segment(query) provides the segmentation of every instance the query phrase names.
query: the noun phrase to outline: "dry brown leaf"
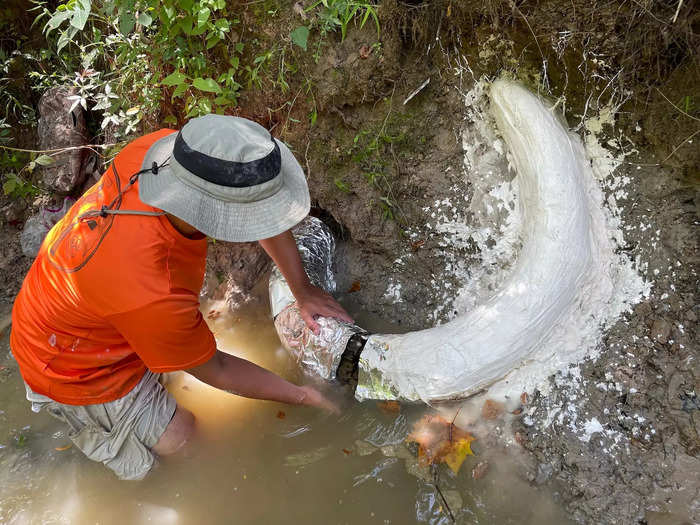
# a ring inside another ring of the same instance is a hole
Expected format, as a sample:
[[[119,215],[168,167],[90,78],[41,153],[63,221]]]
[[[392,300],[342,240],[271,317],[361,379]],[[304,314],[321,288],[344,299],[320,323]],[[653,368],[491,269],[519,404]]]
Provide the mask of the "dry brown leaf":
[[[498,402],[490,399],[487,399],[482,407],[481,415],[483,419],[490,420],[496,419],[503,413],[504,407],[503,403]]]
[[[523,392],[520,397],[520,400],[523,405],[527,405],[529,400],[527,392]]]
[[[366,59],[371,55],[372,51],[370,47],[366,45],[362,45],[360,48],[359,53],[360,58],[365,59]]]
[[[445,463],[456,473],[460,468],[467,455],[473,455],[471,448],[471,442],[475,439],[473,435],[436,414],[427,414],[413,426],[413,431],[407,436],[407,441],[418,443],[418,458],[420,463],[424,465],[439,463]]]
[[[387,414],[396,414],[400,412],[400,405],[398,401],[384,401],[382,402],[377,402],[377,407],[383,412]]]
[[[280,411],[277,412],[276,417],[279,419],[285,419],[286,415],[285,412],[280,410]]]
[[[348,293],[353,293],[358,291],[361,290],[361,285],[360,281],[354,281],[351,285],[348,291]]]
[[[487,474],[489,467],[488,461],[482,461],[477,464],[472,470],[472,479],[477,480],[483,478]]]
[[[342,450],[346,455],[350,455],[352,452],[353,451],[345,448],[342,449]]]

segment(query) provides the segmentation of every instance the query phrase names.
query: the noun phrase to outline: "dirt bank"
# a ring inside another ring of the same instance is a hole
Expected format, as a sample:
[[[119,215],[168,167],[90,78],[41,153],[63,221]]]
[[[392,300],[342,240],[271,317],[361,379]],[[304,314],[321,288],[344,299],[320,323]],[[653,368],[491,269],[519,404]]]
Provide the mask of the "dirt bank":
[[[401,330],[422,328],[449,319],[453,312],[450,299],[460,280],[445,263],[446,248],[467,273],[481,261],[478,248],[466,242],[456,249],[442,245],[431,212],[447,198],[452,204],[445,213],[457,213],[469,205],[475,194],[474,182],[465,176],[462,138],[467,116],[463,96],[478,79],[508,72],[560,101],[573,128],[610,103],[620,105],[614,128],[606,129],[609,150],[637,150],[617,172],[629,178],[625,196],[618,199],[627,245],[620,248],[653,285],[650,296],[606,331],[599,357],[553,379],[547,393],[534,393],[529,408],[513,427],[538,465],[527,477],[534,484],[552,484],[570,513],[581,523],[690,523],[700,521],[697,483],[700,417],[696,329],[700,308],[697,301],[698,149],[691,138],[698,123],[684,115],[693,106],[673,107],[697,90],[698,80],[692,61],[679,60],[672,74],[646,91],[647,100],[629,96],[617,82],[613,66],[590,56],[572,40],[532,40],[531,13],[502,15],[506,25],[491,25],[493,18],[456,8],[430,12],[419,2],[408,7],[387,1],[382,12],[381,46],[373,28],[351,31],[344,42],[333,41],[317,63],[309,55],[302,66],[317,90],[314,100],[298,101],[286,116],[318,111],[316,124],[287,128],[288,121],[274,131],[290,142],[308,175],[316,213],[327,221],[341,239],[336,265],[340,292],[355,311]],[[212,245],[206,293],[239,305],[267,270],[267,259],[255,248],[230,247],[219,243]],[[6,312],[31,261],[20,253],[19,232],[31,209],[1,196],[0,273],[2,312]],[[271,101],[260,94],[241,97],[241,111],[271,127],[280,123],[266,120]],[[489,3],[496,20],[504,13],[499,3]],[[544,55],[554,58],[542,70]]]

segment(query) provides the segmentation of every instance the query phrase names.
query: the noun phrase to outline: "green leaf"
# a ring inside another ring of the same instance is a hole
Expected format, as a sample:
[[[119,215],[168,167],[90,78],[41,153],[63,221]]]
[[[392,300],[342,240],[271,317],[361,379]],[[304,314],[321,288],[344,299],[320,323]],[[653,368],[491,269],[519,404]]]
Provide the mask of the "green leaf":
[[[91,0],[78,0],[74,5],[75,8],[72,10],[73,14],[69,23],[74,27],[79,30],[83,30],[85,26],[91,11]]]
[[[151,25],[153,20],[150,14],[146,13],[147,12],[144,12],[140,13],[137,19],[139,24],[140,24],[145,27],[147,27]]]
[[[178,72],[173,72],[173,73],[164,78],[161,82],[162,85],[169,86],[179,85],[183,83],[188,77],[182,73]]]
[[[307,49],[307,45],[309,34],[309,28],[305,26],[300,26],[293,30],[290,35],[292,42],[303,49],[305,52]]]
[[[210,49],[216,46],[221,40],[218,36],[214,35],[211,35],[207,37],[206,45],[206,49]]]
[[[171,100],[171,101],[185,93],[188,88],[189,88],[189,84],[185,82],[182,83],[177,85],[177,86],[172,95]]]
[[[237,53],[241,53],[243,51],[244,47],[244,43],[240,42],[239,42],[235,44],[235,50]]]
[[[43,166],[47,166],[51,165],[55,163],[55,159],[47,155],[43,154],[36,158],[34,162],[39,165]]]
[[[204,7],[199,10],[197,18],[197,27],[200,28],[207,22],[210,16],[211,12],[209,8],[205,7]]]
[[[136,19],[132,12],[121,11],[119,18],[119,30],[121,34],[126,35],[130,34],[134,30]]]
[[[230,29],[230,24],[228,20],[224,18],[223,18],[216,20],[215,26],[218,30],[226,32]]]
[[[193,86],[198,89],[205,92],[219,93],[221,92],[221,88],[217,82],[211,78],[205,78],[198,77],[193,80]]]
[[[9,178],[11,179],[6,180],[3,185],[3,191],[5,195],[9,195],[10,194],[16,189],[17,185],[17,181],[15,179]]]
[[[167,124],[173,125],[177,125],[178,122],[176,117],[173,115],[169,115],[164,118],[163,122]]]

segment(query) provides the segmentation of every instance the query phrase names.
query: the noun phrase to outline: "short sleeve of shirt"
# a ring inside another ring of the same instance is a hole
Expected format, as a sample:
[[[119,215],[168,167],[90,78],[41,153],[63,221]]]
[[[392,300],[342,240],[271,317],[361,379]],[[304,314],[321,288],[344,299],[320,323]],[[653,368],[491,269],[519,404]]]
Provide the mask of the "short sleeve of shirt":
[[[204,363],[216,353],[216,342],[198,309],[199,305],[196,296],[188,293],[174,293],[164,298],[130,311],[109,316],[108,321],[119,331],[139,357],[150,370],[157,373],[188,369]]]

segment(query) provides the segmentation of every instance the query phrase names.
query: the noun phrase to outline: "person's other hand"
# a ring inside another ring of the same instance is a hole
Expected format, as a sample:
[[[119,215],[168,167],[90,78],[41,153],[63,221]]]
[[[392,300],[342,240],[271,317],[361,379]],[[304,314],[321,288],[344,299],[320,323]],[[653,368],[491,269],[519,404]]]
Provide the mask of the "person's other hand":
[[[353,320],[345,310],[331,295],[319,288],[314,286],[309,286],[295,298],[302,318],[310,329],[317,335],[320,328],[315,319],[318,316],[334,318],[340,321],[353,322]]]
[[[340,409],[338,405],[323,395],[321,392],[310,386],[306,385],[299,388],[304,392],[305,395],[302,401],[303,405],[315,407],[319,408],[337,415],[340,414]]]

